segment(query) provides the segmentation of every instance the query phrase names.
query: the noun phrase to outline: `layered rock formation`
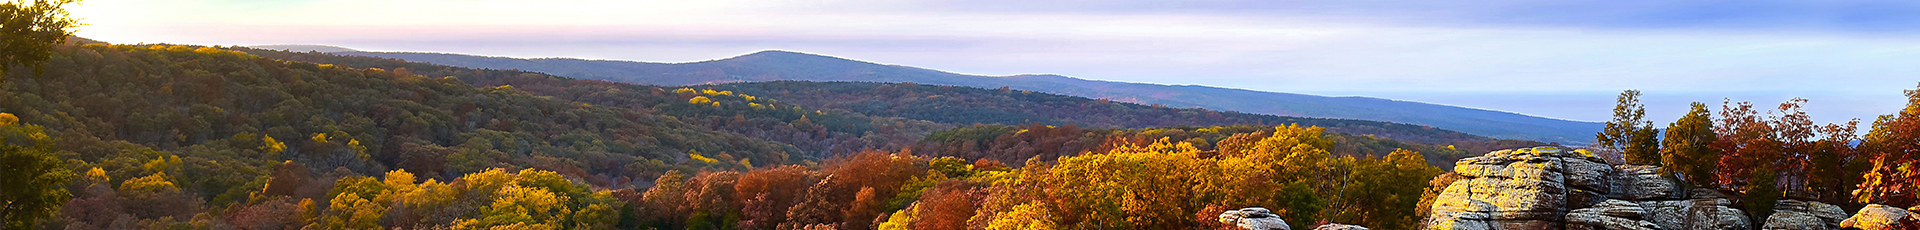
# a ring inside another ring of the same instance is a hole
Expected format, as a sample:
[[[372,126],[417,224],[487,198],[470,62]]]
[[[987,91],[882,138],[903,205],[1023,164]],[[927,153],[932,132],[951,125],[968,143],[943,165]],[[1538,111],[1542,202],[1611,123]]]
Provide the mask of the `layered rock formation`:
[[[1646,212],[1639,204],[1620,200],[1606,200],[1592,207],[1574,210],[1565,216],[1568,225],[1567,229],[1584,230],[1598,230],[1602,229],[1615,230],[1650,230],[1661,229],[1657,224],[1645,220]]]
[[[1653,200],[1636,202],[1647,211],[1646,219],[1668,230],[1694,229],[1703,230],[1743,230],[1750,229],[1751,223],[1743,211],[1731,207],[1734,203],[1723,195],[1716,191],[1705,189],[1690,190],[1689,199],[1679,200]]]
[[[1564,227],[1565,216],[1569,208],[1584,208],[1601,201],[1611,185],[1607,177],[1614,170],[1601,159],[1585,152],[1563,151],[1550,147],[1493,151],[1483,156],[1461,159],[1456,164],[1454,172],[1467,178],[1453,182],[1437,198],[1433,204],[1431,219],[1427,224],[1432,229],[1560,229]]]
[[[1613,191],[1608,194],[1608,198],[1632,201],[1655,200],[1673,200],[1683,198],[1686,193],[1674,181],[1658,174],[1660,167],[1656,166],[1628,165],[1618,165],[1614,167],[1616,174],[1611,177]]]
[[[1241,229],[1256,230],[1290,230],[1290,226],[1279,216],[1271,214],[1271,211],[1265,208],[1257,207],[1250,207],[1237,210],[1226,211],[1218,216],[1218,221],[1222,223],[1233,225]]]
[[[1428,229],[1495,230],[1514,229],[1611,229],[1619,230],[1749,229],[1752,225],[1743,212],[1730,207],[1733,203],[1719,192],[1704,189],[1685,191],[1672,180],[1659,175],[1656,166],[1609,166],[1601,159],[1585,151],[1564,151],[1550,147],[1494,151],[1483,156],[1463,159],[1457,162],[1454,171],[1467,178],[1453,182],[1434,201],[1430,217],[1425,224]],[[1819,220],[1825,211],[1800,211]],[[1822,207],[1796,206],[1795,210],[1827,210]]]
[[[1843,209],[1834,205],[1811,201],[1787,200],[1779,200],[1774,209],[1774,213],[1769,216],[1761,229],[1778,230],[1816,230],[1839,229],[1841,222],[1849,217]]]

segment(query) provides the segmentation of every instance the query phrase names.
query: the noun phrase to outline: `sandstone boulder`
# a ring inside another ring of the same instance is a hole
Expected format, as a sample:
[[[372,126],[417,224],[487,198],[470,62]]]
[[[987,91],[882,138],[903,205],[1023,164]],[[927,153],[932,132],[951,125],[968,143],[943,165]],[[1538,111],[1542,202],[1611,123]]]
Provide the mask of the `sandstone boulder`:
[[[1565,151],[1552,147],[1531,148],[1495,151],[1482,156],[1463,159],[1457,162],[1454,171],[1465,178],[1449,184],[1433,203],[1433,213],[1425,225],[1432,229],[1558,229],[1564,227],[1564,219],[1568,210],[1588,207],[1603,200],[1611,183],[1612,168],[1601,159],[1584,151]]]
[[[1842,221],[1838,226],[1849,229],[1874,230],[1903,229],[1917,228],[1916,221],[1920,221],[1920,216],[1906,210],[1895,207],[1876,204],[1871,204],[1862,208],[1852,216]]]
[[[1720,192],[1708,189],[1683,190],[1684,186],[1675,180],[1661,175],[1657,166],[1612,166],[1586,151],[1563,151],[1550,147],[1494,151],[1479,157],[1466,158],[1456,162],[1454,172],[1463,178],[1448,184],[1436,197],[1428,217],[1422,225],[1427,229],[1492,230],[1522,229],[1707,230],[1745,230],[1757,226],[1741,210],[1733,208],[1730,199]],[[1787,216],[1806,215],[1802,222],[1825,227],[1828,219],[1836,217],[1830,205],[1790,201],[1783,210],[1791,210]]]
[[[1242,229],[1255,230],[1291,230],[1288,224],[1277,215],[1272,214],[1270,210],[1259,207],[1250,207],[1237,210],[1230,210],[1224,212],[1218,216],[1218,221],[1225,224],[1230,224]]]
[[[1775,230],[1820,230],[1839,229],[1840,223],[1848,217],[1843,209],[1837,206],[1819,202],[1792,200],[1780,200],[1776,205],[1774,211],[1768,218],[1762,229]]]
[[[1319,226],[1312,229],[1313,230],[1371,230],[1368,228],[1356,225],[1351,225],[1335,223],[1332,223]]]

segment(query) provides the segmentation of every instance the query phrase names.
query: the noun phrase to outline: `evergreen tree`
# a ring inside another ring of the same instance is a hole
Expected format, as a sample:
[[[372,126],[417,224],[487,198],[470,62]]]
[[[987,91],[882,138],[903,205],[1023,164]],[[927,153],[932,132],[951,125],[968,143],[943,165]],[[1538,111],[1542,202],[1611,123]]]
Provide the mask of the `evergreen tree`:
[[[1750,219],[1755,223],[1765,223],[1766,218],[1771,216],[1777,203],[1783,196],[1783,192],[1777,185],[1779,178],[1769,165],[1751,171],[1748,179],[1749,183],[1741,190],[1740,199]]]
[[[1661,159],[1663,173],[1676,176],[1689,183],[1696,186],[1709,186],[1713,184],[1713,171],[1717,166],[1719,152],[1709,145],[1718,139],[1713,130],[1711,114],[1706,108],[1704,103],[1694,102],[1689,113],[1670,125],[1665,132],[1666,139],[1662,140]]]
[[[1639,103],[1640,91],[1636,90],[1627,90],[1620,95],[1616,106],[1613,120],[1606,123],[1605,129],[1600,133],[1595,134],[1600,148],[1621,153],[1629,164],[1646,165],[1652,165],[1659,164],[1662,159],[1658,151],[1657,138],[1651,122],[1644,119],[1644,106]]]

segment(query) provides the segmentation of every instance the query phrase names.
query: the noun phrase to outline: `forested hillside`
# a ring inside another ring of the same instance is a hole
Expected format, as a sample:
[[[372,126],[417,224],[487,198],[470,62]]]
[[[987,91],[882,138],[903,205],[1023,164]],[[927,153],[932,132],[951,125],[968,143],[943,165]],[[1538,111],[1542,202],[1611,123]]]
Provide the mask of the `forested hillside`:
[[[1334,132],[1356,135],[1370,135],[1406,141],[1429,143],[1480,142],[1494,139],[1426,126],[1362,120],[1292,117],[1146,105],[1010,89],[1005,87],[995,90],[957,86],[924,85],[908,83],[771,81],[714,85],[705,87],[773,97],[807,107],[841,109],[876,116],[892,116],[955,124],[987,124],[1018,125],[1032,123],[1052,125],[1075,125],[1094,128],[1139,128],[1185,126],[1213,126],[1241,124],[1270,126],[1294,124],[1325,127]]]
[[[908,84],[780,82],[754,85],[670,88],[573,79],[512,70],[479,70],[372,58],[198,46],[90,44],[57,46],[44,75],[10,71],[0,92],[0,137],[9,154],[38,152],[62,179],[63,204],[41,227],[65,229],[183,228],[294,229],[440,228],[469,229],[497,226],[534,229],[787,229],[818,227],[841,229],[1039,226],[1132,228],[1201,227],[1211,222],[1185,217],[1246,205],[1273,206],[1297,220],[1327,219],[1392,226],[1411,226],[1413,218],[1386,218],[1408,213],[1424,185],[1384,181],[1419,181],[1438,173],[1437,166],[1480,149],[1539,144],[1525,141],[1501,141],[1424,127],[1375,122],[1294,118],[1166,108],[1024,92]],[[1069,192],[1051,186],[1113,186],[1107,192],[1154,188],[1147,175],[1174,175],[1200,181],[1211,175],[1275,173],[1263,178],[1225,180],[1187,195],[1145,197]],[[1158,165],[1180,165],[1092,177],[1060,170]],[[1108,210],[1106,202],[1182,201],[1148,209]],[[1381,135],[1331,134],[1312,124]],[[1402,135],[1446,142],[1429,144],[1388,139]],[[817,103],[837,97],[850,104]],[[863,98],[852,92],[879,88]],[[1356,177],[1324,178],[1349,172]],[[1076,116],[1059,110],[1084,110]]]
[[[786,143],[797,147],[809,156],[823,159],[833,155],[850,153],[866,149],[901,149],[934,131],[947,129],[953,126],[918,120],[869,116],[846,111],[809,109],[773,99],[726,91],[716,91],[705,88],[668,88],[591,80],[580,80],[515,70],[474,69],[378,58],[278,51],[233,47],[227,48],[284,60],[334,64],[358,68],[379,68],[428,76],[452,77],[480,88],[508,86],[534,94],[594,105],[637,110],[647,113],[657,113],[674,117],[683,122],[697,125],[713,130],[740,134],[759,139]],[[707,102],[692,104],[696,97]]]
[[[690,171],[699,168],[744,169],[753,164],[785,164],[801,162],[800,151],[792,146],[730,133],[710,131],[671,117],[636,110],[596,106],[532,95],[510,87],[477,88],[453,78],[433,78],[377,69],[353,69],[331,65],[283,61],[207,47],[171,46],[91,45],[58,47],[43,77],[20,71],[10,72],[0,96],[0,113],[5,113],[19,135],[11,141],[44,140],[75,171],[106,187],[100,191],[75,182],[76,205],[66,209],[72,214],[100,220],[95,226],[118,222],[159,224],[184,223],[198,213],[227,214],[274,194],[313,199],[327,205],[335,179],[405,170],[423,179],[446,181],[495,168],[535,169],[560,173],[587,186],[618,186],[650,179],[670,170]],[[107,204],[87,203],[96,197]]]
[[[304,53],[229,47],[253,54],[289,60],[329,63],[360,68],[381,68],[433,76],[452,76],[482,88],[509,85],[538,95],[555,97],[604,106],[651,109],[715,129],[791,144],[818,158],[865,149],[903,149],[935,131],[978,124],[1018,126],[1036,124],[1106,130],[1185,126],[1199,127],[1237,125],[1273,126],[1294,124],[1324,127],[1339,134],[1380,137],[1435,146],[1451,145],[1470,151],[1545,145],[1538,142],[1494,139],[1425,126],[1372,121],[1291,117],[1145,105],[1007,89],[993,90],[968,87],[922,85],[910,83],[821,82],[778,81],[669,88],[566,78],[509,70],[481,70],[389,59],[308,52]],[[724,104],[697,109],[690,107],[693,96]],[[802,123],[793,108],[814,108]],[[1093,137],[1083,145],[1104,144],[1105,137]],[[1390,149],[1355,154],[1386,154]],[[780,109],[753,109],[755,104]],[[1437,165],[1451,164],[1449,160],[1436,160]],[[1057,154],[1079,154],[1071,150]],[[730,96],[710,95],[724,92]],[[743,101],[751,96],[755,102]]]
[[[687,63],[665,63],[557,58],[526,59],[433,53],[379,52],[337,52],[333,54],[405,59],[411,61],[475,68],[516,69],[584,79],[671,86],[778,81],[838,81],[904,83],[989,88],[1009,87],[1013,89],[1144,104],[1159,104],[1180,108],[1205,108],[1215,110],[1289,116],[1370,120],[1422,125],[1498,138],[1581,144],[1592,142],[1590,134],[1602,128],[1600,123],[1560,120],[1507,112],[1367,97],[1335,97],[1190,85],[1167,85],[1091,80],[1055,75],[979,76],[906,66],[883,64],[822,55],[787,51],[770,50],[734,57]]]

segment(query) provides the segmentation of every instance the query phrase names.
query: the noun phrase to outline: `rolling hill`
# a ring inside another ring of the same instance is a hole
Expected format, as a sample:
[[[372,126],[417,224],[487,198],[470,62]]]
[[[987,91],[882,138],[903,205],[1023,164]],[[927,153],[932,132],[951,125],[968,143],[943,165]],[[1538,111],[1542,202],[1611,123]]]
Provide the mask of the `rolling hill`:
[[[1494,138],[1529,140],[1576,145],[1590,143],[1592,134],[1602,128],[1600,123],[1552,119],[1508,112],[1366,97],[1332,97],[1189,85],[1163,85],[1090,80],[1054,75],[979,76],[912,67],[880,64],[834,57],[786,51],[766,51],[730,58],[688,63],[660,63],[552,58],[526,59],[433,53],[404,53],[347,51],[334,54],[380,57],[474,68],[525,70],[579,78],[671,86],[788,80],[807,81],[908,82],[923,84],[1013,89],[1184,108],[1191,107],[1276,115],[1386,121],[1430,126]]]
[[[345,67],[385,69],[431,76],[450,76],[482,88],[509,86],[538,95],[556,97],[605,106],[650,109],[719,130],[729,130],[755,137],[795,136],[785,131],[758,131],[734,130],[742,123],[731,119],[736,114],[743,114],[748,123],[768,114],[721,109],[722,113],[688,112],[683,107],[694,97],[713,93],[751,95],[763,99],[754,101],[778,108],[806,108],[810,123],[827,125],[826,132],[865,136],[856,139],[916,139],[934,129],[946,129],[918,123],[931,122],[949,127],[979,124],[1020,125],[1032,124],[1069,125],[1100,129],[1128,129],[1187,126],[1254,125],[1298,125],[1327,127],[1330,131],[1352,135],[1368,135],[1404,141],[1435,144],[1478,145],[1467,143],[1497,141],[1492,138],[1427,126],[1365,120],[1295,117],[1149,105],[1020,90],[930,85],[911,83],[773,81],[732,83],[678,88],[559,77],[516,70],[485,70],[384,58],[310,52],[295,52],[233,47],[235,51],[290,61],[340,65]],[[812,153],[848,153],[844,151],[825,151],[834,148],[868,148],[891,149],[900,146],[876,145],[814,140],[780,140]],[[733,101],[734,97],[706,97],[713,101],[728,101],[722,105],[751,107],[750,103]],[[905,137],[883,138],[865,135],[896,136],[899,130],[915,130]],[[780,115],[776,123],[793,122],[798,116]]]
[[[473,69],[384,58],[227,47],[154,44],[57,45],[43,75],[20,69],[3,73],[8,82],[0,85],[0,138],[11,160],[28,156],[51,172],[85,177],[43,183],[75,192],[41,229],[141,228],[146,229],[283,229],[293,226],[328,229],[455,228],[462,226],[515,226],[538,221],[549,229],[705,229],[715,223],[797,223],[786,220],[847,213],[826,204],[854,204],[868,211],[827,226],[868,226],[876,215],[948,198],[981,199],[950,192],[989,188],[971,178],[1102,165],[1081,159],[1136,155],[1133,165],[1242,165],[1238,171],[1159,167],[1178,171],[1136,173],[1177,185],[1190,180],[1164,175],[1267,175],[1263,167],[1286,167],[1327,189],[1343,182],[1330,176],[1418,182],[1441,172],[1430,165],[1469,155],[1475,148],[1541,144],[1499,140],[1430,127],[1374,121],[1291,117],[1145,105],[1026,91],[901,83],[780,81],[669,87],[577,79],[516,70]],[[1395,197],[1411,197],[1423,183],[1366,183],[1405,186]],[[563,213],[547,220],[499,218],[545,212]],[[1408,143],[1393,138],[1447,138],[1447,143]],[[1375,198],[1329,189],[1314,196]],[[1256,189],[1274,189],[1273,182],[1228,184]],[[536,209],[497,208],[538,201]],[[1057,178],[1082,178],[1089,174],[1068,171]],[[1135,150],[1162,149],[1177,153],[1131,153]],[[789,210],[777,220],[764,210]],[[1377,185],[1350,191],[1381,191]],[[793,209],[827,214],[791,214]]]

